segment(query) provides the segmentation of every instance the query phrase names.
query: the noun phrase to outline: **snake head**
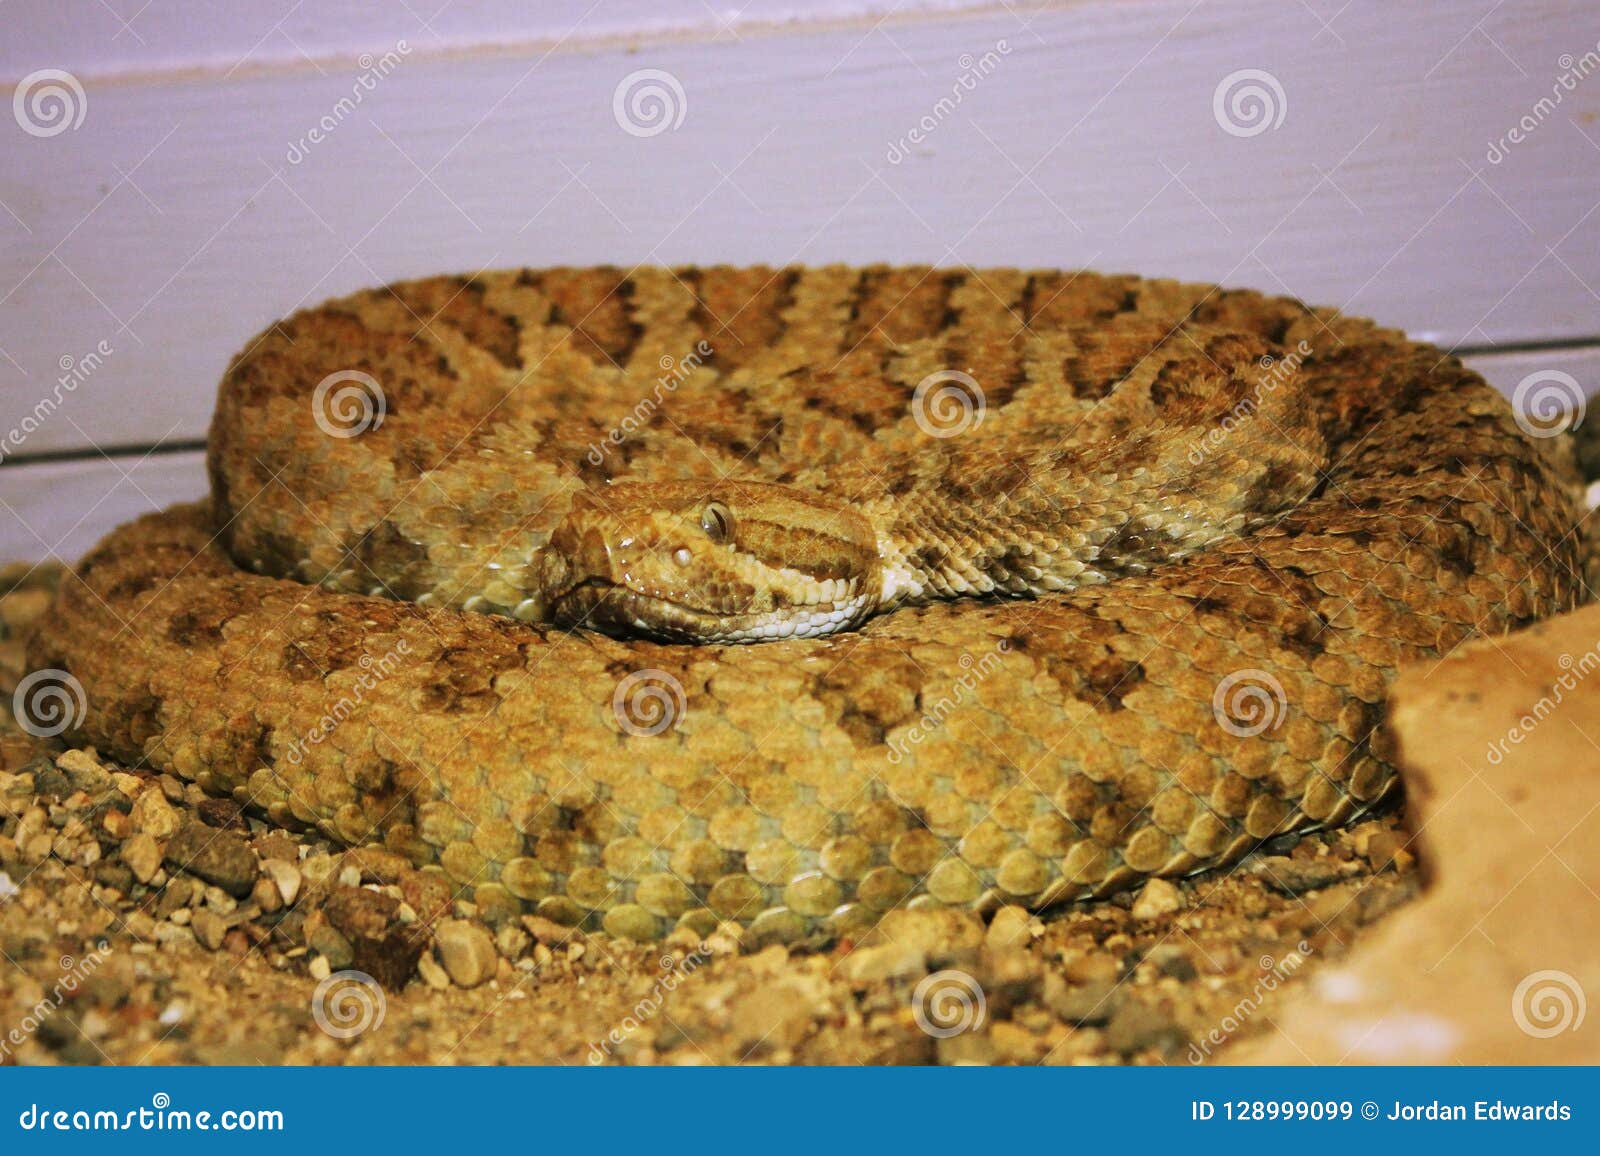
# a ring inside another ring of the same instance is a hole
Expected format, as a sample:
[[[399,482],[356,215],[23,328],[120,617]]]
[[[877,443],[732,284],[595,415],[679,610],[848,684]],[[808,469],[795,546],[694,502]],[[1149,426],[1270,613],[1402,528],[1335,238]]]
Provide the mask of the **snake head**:
[[[778,484],[722,481],[623,483],[580,494],[549,540],[559,579],[551,594],[552,618],[564,625],[583,625],[620,637],[647,637],[676,642],[749,642],[821,636],[854,627],[875,610],[883,584],[875,530],[865,518],[842,502]]]

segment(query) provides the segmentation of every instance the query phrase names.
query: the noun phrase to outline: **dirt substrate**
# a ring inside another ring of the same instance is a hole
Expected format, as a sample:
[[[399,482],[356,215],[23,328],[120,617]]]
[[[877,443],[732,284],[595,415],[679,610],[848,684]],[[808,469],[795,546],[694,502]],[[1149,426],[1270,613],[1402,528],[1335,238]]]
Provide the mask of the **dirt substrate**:
[[[0,1064],[329,1063],[1209,1063],[1248,1037],[1271,1032],[1275,1010],[1420,888],[1399,814],[1264,849],[1227,874],[1150,885],[1113,901],[1038,917],[1011,907],[987,919],[950,911],[895,911],[861,940],[763,945],[729,924],[704,940],[688,934],[647,946],[525,917],[489,926],[437,870],[417,870],[384,849],[339,850],[313,833],[285,832],[173,778],[104,764],[92,751],[51,749],[5,720],[0,733]],[[9,693],[21,671],[20,630],[47,605],[48,571],[0,575],[0,686]]]

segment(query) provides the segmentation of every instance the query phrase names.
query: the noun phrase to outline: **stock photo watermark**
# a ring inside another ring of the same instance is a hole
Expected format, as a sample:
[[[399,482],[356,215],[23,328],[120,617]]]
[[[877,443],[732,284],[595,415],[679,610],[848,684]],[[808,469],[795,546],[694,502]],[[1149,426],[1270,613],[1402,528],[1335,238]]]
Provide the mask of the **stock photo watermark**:
[[[1497,766],[1504,762],[1511,749],[1524,743],[1538,727],[1558,710],[1568,693],[1574,691],[1583,680],[1600,668],[1600,641],[1576,659],[1569,653],[1563,653],[1557,661],[1562,671],[1548,684],[1549,690],[1499,738],[1490,743],[1486,749],[1485,760],[1492,766]]]
[[[623,732],[634,737],[655,737],[673,729],[686,713],[687,703],[684,687],[673,675],[660,669],[648,668],[631,673],[620,680],[615,689],[612,701],[613,714]]]
[[[80,81],[71,73],[61,69],[48,68],[35,71],[22,78],[13,93],[13,113],[17,124],[28,135],[38,138],[50,138],[81,127],[87,114],[87,95]]]
[[[1584,419],[1587,401],[1584,389],[1574,376],[1561,370],[1547,369],[1536,371],[1525,376],[1513,390],[1512,401],[1513,414],[1519,428],[1529,436],[1539,438],[1555,437],[1578,427]]]
[[[380,82],[392,73],[412,50],[406,39],[396,41],[395,47],[376,57],[369,53],[362,53],[357,62],[361,71],[352,84],[350,94],[342,97],[300,138],[289,143],[285,155],[289,164],[298,165],[306,159],[312,149],[330,137],[377,88]]]
[[[61,407],[65,400],[92,377],[115,351],[108,341],[100,340],[90,352],[78,356],[64,355],[58,361],[59,374],[49,394],[41,398],[27,414],[0,436],[0,464],[9,455],[18,451],[32,434],[42,427]]]
[[[1511,1013],[1516,1026],[1528,1036],[1539,1039],[1548,1039],[1569,1031],[1575,1032],[1581,1028],[1586,1015],[1586,995],[1578,980],[1567,972],[1550,969],[1531,973],[1522,979],[1513,992],[1511,1000]]]
[[[670,131],[676,131],[684,122],[688,108],[687,95],[682,84],[676,76],[664,70],[651,68],[634,71],[623,78],[613,91],[612,104],[613,117],[619,128],[633,137],[648,138]]]
[[[1242,738],[1252,738],[1281,727],[1287,714],[1287,695],[1280,681],[1270,673],[1259,669],[1251,668],[1230,673],[1220,680],[1214,690],[1212,704],[1214,718],[1226,733]]]
[[[1266,354],[1257,362],[1263,372],[1251,394],[1235,405],[1219,422],[1202,437],[1191,442],[1188,458],[1191,465],[1200,466],[1207,456],[1221,446],[1240,424],[1254,416],[1265,398],[1290,382],[1313,351],[1307,340],[1301,340],[1295,349],[1277,358]]]
[[[987,1001],[982,986],[972,975],[959,970],[947,969],[928,974],[919,982],[913,992],[911,1002],[913,1018],[920,1030],[934,1039],[948,1039],[981,1028],[987,1020]]]
[[[925,376],[915,388],[911,404],[912,416],[919,429],[926,435],[942,439],[961,435],[981,425],[986,409],[986,397],[979,383],[970,371],[943,369]]]
[[[101,941],[86,955],[80,958],[64,955],[59,961],[59,969],[63,973],[45,993],[24,1014],[21,1020],[8,1028],[4,1036],[0,1038],[0,1060],[13,1058],[15,1049],[22,1045],[30,1038],[67,1002],[113,953],[109,941]]]
[[[1215,122],[1228,135],[1241,138],[1251,138],[1279,128],[1287,117],[1288,103],[1286,91],[1277,77],[1266,70],[1248,68],[1235,71],[1222,78],[1213,92],[1212,109]]]
[[[1188,1058],[1192,1066],[1202,1063],[1251,1021],[1259,1011],[1265,999],[1302,968],[1313,953],[1313,947],[1303,939],[1281,960],[1265,955],[1258,962],[1262,975],[1254,984],[1251,991],[1240,998],[1228,1012],[1199,1039],[1191,1043]]]
[[[87,697],[81,683],[69,672],[54,668],[47,668],[32,672],[19,680],[12,697],[12,713],[18,724],[25,732],[37,738],[53,738],[81,725],[87,711]]]
[[[343,970],[329,975],[319,982],[312,996],[311,1007],[313,1018],[319,1028],[333,1039],[348,1040],[380,1028],[386,1015],[386,998],[382,987],[372,976],[357,970]]]
[[[285,1130],[284,1112],[276,1109],[225,1109],[219,1112],[172,1108],[171,1095],[158,1091],[151,1098],[150,1105],[119,1111],[107,1109],[59,1109],[32,1103],[18,1115],[18,1126],[25,1131],[111,1132],[270,1131],[280,1132]]]
[[[977,686],[1002,666],[1001,656],[1010,649],[1010,641],[1000,640],[993,651],[976,660],[970,653],[964,653],[957,659],[963,674],[952,683],[946,692],[930,703],[924,698],[924,710],[920,719],[889,742],[888,761],[894,764],[900,763],[910,751],[944,726],[949,718],[974,696]]]
[[[955,113],[967,95],[976,91],[980,83],[992,75],[1012,50],[1006,39],[999,39],[992,48],[976,58],[971,53],[962,53],[957,62],[960,71],[948,94],[939,98],[928,113],[923,115],[912,127],[889,145],[885,159],[892,165],[899,165],[911,155],[913,150],[927,141],[940,126]]]
[[[1576,91],[1580,83],[1600,69],[1600,41],[1578,58],[1565,52],[1556,60],[1560,71],[1552,84],[1550,95],[1542,97],[1503,134],[1496,140],[1490,141],[1484,158],[1491,164],[1497,166],[1505,161],[1513,149],[1529,140],[1564,102],[1566,97]]]
[[[326,376],[315,387],[312,398],[312,418],[323,433],[333,438],[348,439],[380,427],[386,414],[386,397],[378,381],[368,373],[356,370],[342,370]]]
[[[660,960],[661,974],[654,980],[648,993],[636,1001],[629,1013],[598,1042],[591,1043],[587,1058],[590,1065],[600,1065],[613,1055],[614,1051],[660,1014],[667,1000],[693,973],[711,959],[710,955],[703,945],[680,958],[672,955],[663,956]]]
[[[673,395],[715,352],[708,341],[700,340],[686,357],[675,358],[668,354],[662,355],[658,363],[661,370],[650,395],[644,398],[598,442],[589,444],[585,457],[591,466],[601,466],[612,451],[634,436],[649,424],[667,396]]]
[[[297,765],[303,761],[308,747],[320,745],[361,706],[369,692],[391,676],[411,650],[409,640],[400,640],[392,650],[377,658],[363,654],[358,663],[361,672],[349,692],[341,696],[312,728],[292,742],[286,755],[288,762]]]

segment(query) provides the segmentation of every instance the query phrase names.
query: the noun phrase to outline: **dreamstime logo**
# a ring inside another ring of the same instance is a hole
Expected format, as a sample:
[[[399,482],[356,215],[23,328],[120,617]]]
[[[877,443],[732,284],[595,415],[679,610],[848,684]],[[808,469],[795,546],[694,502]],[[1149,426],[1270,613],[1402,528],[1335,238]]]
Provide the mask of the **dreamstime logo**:
[[[1265,954],[1258,961],[1260,976],[1255,982],[1251,991],[1240,998],[1207,1033],[1191,1043],[1188,1057],[1191,1064],[1201,1064],[1256,1015],[1272,993],[1276,991],[1303,967],[1314,950],[1308,942],[1302,940],[1280,960]]]
[[[1287,710],[1287,696],[1279,680],[1266,671],[1251,668],[1230,673],[1217,683],[1212,700],[1212,709],[1217,722],[1227,733],[1244,738],[1254,737],[1282,726]]]
[[[318,746],[364,702],[368,693],[393,674],[401,663],[401,658],[410,654],[411,648],[408,640],[401,639],[394,649],[376,658],[369,654],[363,654],[358,661],[360,673],[356,675],[348,693],[341,696],[306,734],[291,742],[287,754],[288,763],[299,765],[305,758],[308,746]]]
[[[83,86],[74,75],[62,69],[42,69],[29,74],[20,81],[13,94],[13,109],[15,120],[26,134],[39,138],[49,138],[81,126],[86,116],[87,98]]]
[[[612,710],[623,731],[634,737],[656,736],[674,727],[686,712],[686,694],[682,685],[674,676],[660,669],[650,668],[631,673],[619,682],[613,695]]]
[[[1529,738],[1537,727],[1553,715],[1567,699],[1567,695],[1576,690],[1580,682],[1600,669],[1600,641],[1576,659],[1569,653],[1564,653],[1556,660],[1562,671],[1547,682],[1548,691],[1508,728],[1503,737],[1491,742],[1486,749],[1486,759],[1490,765],[1499,766],[1510,753],[1510,748],[1519,746]]]
[[[13,696],[12,705],[13,714],[21,728],[33,737],[46,738],[54,737],[81,724],[87,710],[86,694],[80,682],[68,672],[53,667],[32,672],[19,681]]]
[[[680,81],[671,73],[658,69],[641,69],[628,74],[619,83],[613,93],[612,108],[615,121],[627,134],[641,138],[652,137],[681,126],[687,113],[686,93]]]
[[[1257,363],[1262,372],[1251,394],[1241,400],[1200,438],[1191,442],[1188,458],[1191,465],[1198,466],[1242,424],[1254,418],[1267,398],[1292,379],[1313,351],[1308,341],[1302,339],[1294,349],[1279,357],[1264,354]]]
[[[981,986],[970,974],[957,970],[942,970],[928,975],[919,982],[912,995],[913,1017],[919,1028],[929,1036],[939,1039],[949,1038],[983,1026],[986,1015],[986,999]]]
[[[51,1016],[79,992],[80,988],[112,953],[110,941],[101,940],[81,958],[63,954],[58,961],[61,977],[34,1005],[25,1009],[21,1020],[0,1037],[0,1060],[11,1058],[15,1049],[36,1033]]]
[[[1514,389],[1512,403],[1515,420],[1524,433],[1537,438],[1553,437],[1575,428],[1583,421],[1587,402],[1582,387],[1572,375],[1558,370],[1539,370],[1525,376]]]
[[[986,401],[982,388],[970,372],[946,369],[934,372],[921,380],[915,389],[911,404],[914,420],[923,433],[938,438],[957,436],[978,427],[983,419]]]
[[[1491,165],[1500,165],[1515,147],[1529,139],[1555,112],[1565,101],[1567,95],[1575,92],[1580,82],[1600,71],[1600,41],[1587,50],[1579,57],[1564,52],[1557,61],[1560,72],[1551,86],[1549,96],[1543,96],[1498,140],[1490,142],[1485,157]]]
[[[381,386],[371,375],[355,370],[344,370],[328,375],[315,388],[312,399],[313,416],[318,428],[331,437],[348,439],[381,426],[386,412],[386,399]]]
[[[711,958],[703,943],[681,959],[670,954],[662,956],[660,960],[661,975],[653,983],[649,992],[639,997],[628,1014],[608,1032],[606,1038],[596,1043],[591,1043],[587,1061],[592,1065],[599,1065],[612,1056],[615,1050],[662,1011],[668,997],[690,976]]]
[[[957,662],[964,673],[951,684],[948,691],[935,699],[925,691],[920,700],[924,713],[902,734],[896,734],[889,741],[888,761],[898,765],[907,755],[911,747],[918,745],[945,725],[948,719],[964,704],[975,697],[978,684],[1004,665],[1001,656],[1010,650],[1010,640],[1002,639],[997,642],[993,652],[984,654],[981,659],[975,659],[971,653],[962,653]]]
[[[394,71],[411,50],[407,40],[399,39],[393,49],[376,58],[370,53],[363,53],[358,57],[357,64],[361,71],[351,86],[350,95],[341,97],[308,131],[297,140],[289,143],[285,157],[291,165],[297,165],[304,161],[314,147],[326,139],[364,102],[367,94],[376,90],[378,83]]]
[[[1287,110],[1287,97],[1281,82],[1271,73],[1258,69],[1240,69],[1224,77],[1214,90],[1212,108],[1216,123],[1229,135],[1242,138],[1253,137],[1282,126]]]
[[[1541,970],[1529,974],[1517,985],[1511,1000],[1512,1017],[1518,1028],[1530,1037],[1543,1039],[1553,1037],[1567,1031],[1578,1031],[1586,1015],[1586,996],[1577,979],[1569,973],[1558,970]]]
[[[31,434],[41,428],[61,407],[68,396],[72,394],[94,374],[114,351],[109,342],[101,339],[92,350],[79,356],[64,354],[57,360],[60,372],[50,394],[40,398],[31,411],[23,414],[16,425],[0,434],[0,462],[7,455],[19,449]]]
[[[358,970],[343,970],[332,974],[320,981],[313,994],[311,1006],[314,1020],[325,1033],[336,1039],[349,1039],[381,1027],[386,1011],[386,999],[381,985],[371,976]]]
[[[991,50],[976,58],[970,53],[962,53],[957,62],[960,71],[948,95],[941,96],[924,116],[888,148],[886,158],[892,166],[900,164],[931,136],[934,131],[958,109],[966,95],[975,91],[980,82],[996,71],[1002,59],[1010,54],[1011,50],[1007,39],[999,39]]]
[[[700,340],[686,357],[675,358],[669,354],[662,354],[658,363],[662,373],[657,379],[652,395],[641,399],[629,413],[598,442],[589,445],[586,456],[589,465],[600,467],[613,448],[619,446],[649,424],[667,396],[672,394],[716,352],[707,340]]]

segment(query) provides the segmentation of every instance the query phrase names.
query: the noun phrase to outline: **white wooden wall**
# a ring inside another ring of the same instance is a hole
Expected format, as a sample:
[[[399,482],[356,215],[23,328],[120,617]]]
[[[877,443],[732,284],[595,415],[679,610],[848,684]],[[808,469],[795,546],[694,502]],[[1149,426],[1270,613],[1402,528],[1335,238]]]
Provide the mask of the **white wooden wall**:
[[[127,515],[203,492],[200,452],[215,383],[229,355],[270,319],[321,299],[394,278],[528,263],[878,260],[1085,266],[1258,286],[1383,319],[1460,351],[1508,392],[1533,371],[1565,372],[1585,390],[1600,387],[1600,12],[1593,0],[1087,0],[1044,6],[952,0],[568,0],[3,0],[0,24],[0,196],[0,557],[76,556]],[[653,75],[668,99],[666,122],[629,122],[625,96]],[[1230,105],[1228,96],[1253,85],[1266,103]]]

